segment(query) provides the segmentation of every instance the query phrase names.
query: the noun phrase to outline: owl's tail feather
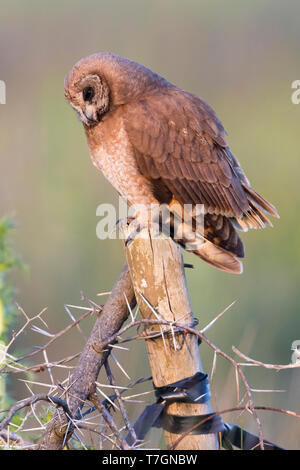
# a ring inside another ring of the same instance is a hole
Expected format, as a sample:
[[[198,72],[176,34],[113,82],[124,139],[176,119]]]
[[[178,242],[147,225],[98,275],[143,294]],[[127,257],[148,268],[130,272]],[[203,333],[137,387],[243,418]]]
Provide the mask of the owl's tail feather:
[[[204,218],[204,225],[201,230],[195,228],[195,219],[186,217],[180,226],[180,237],[178,237],[178,231],[171,232],[171,237],[186,250],[194,254],[212,266],[223,271],[236,274],[242,273],[243,269],[242,263],[238,258],[244,256],[244,246],[231,223],[226,217],[206,214]],[[176,217],[182,217],[183,211],[183,207],[177,204],[168,206],[171,210],[171,225],[176,226]]]
[[[175,228],[172,238],[184,248],[188,251],[193,253],[215,268],[231,273],[240,274],[243,270],[242,262],[238,258],[244,257],[244,246],[235,229],[246,231],[250,228],[263,228],[268,225],[272,226],[271,222],[267,216],[266,213],[279,218],[276,208],[247,185],[243,184],[249,203],[249,210],[240,218],[233,218],[229,219],[225,216],[212,214],[205,214],[202,231],[199,228],[196,223],[197,218],[195,218],[194,214],[190,214],[190,220],[184,216],[185,210],[181,204],[174,198],[168,207],[171,213],[171,224],[176,227],[176,217],[180,220],[184,219],[184,223],[178,225],[181,227],[181,237],[177,237]]]
[[[241,218],[231,219],[233,226],[237,229],[243,231],[248,231],[248,229],[254,229],[263,228],[267,226],[273,226],[266,214],[279,218],[278,213],[276,209],[272,204],[267,201],[254,190],[249,186],[243,183],[243,188],[246,192],[249,204],[249,210]]]
[[[203,260],[207,263],[216,268],[229,273],[237,274],[241,274],[243,271],[243,265],[241,261],[232,253],[225,250],[219,247],[208,241],[204,241],[204,242],[199,249],[192,252]]]

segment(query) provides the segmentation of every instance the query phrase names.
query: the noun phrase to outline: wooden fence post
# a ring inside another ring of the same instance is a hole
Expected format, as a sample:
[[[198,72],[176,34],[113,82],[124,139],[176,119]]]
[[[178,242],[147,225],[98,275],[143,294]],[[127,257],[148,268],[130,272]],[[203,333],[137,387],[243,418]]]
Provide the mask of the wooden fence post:
[[[144,229],[139,236],[125,248],[127,260],[137,301],[140,311],[141,317],[155,319],[155,315],[142,296],[149,302],[164,320],[179,322],[192,325],[193,317],[186,281],[183,261],[180,249],[171,239],[151,237],[151,230]],[[169,384],[193,375],[202,370],[197,338],[191,334],[177,332],[174,336],[165,334],[163,339],[161,335],[154,339],[145,340],[154,383],[158,387]],[[218,435],[214,434],[198,435],[192,434],[188,435],[181,440],[176,449],[203,450],[219,450]],[[167,412],[174,415],[188,416],[211,413],[210,403],[199,404],[174,402],[168,406]],[[168,448],[178,439],[179,435],[164,431],[164,436]],[[167,327],[155,325],[147,328],[147,332],[155,330],[166,329]]]

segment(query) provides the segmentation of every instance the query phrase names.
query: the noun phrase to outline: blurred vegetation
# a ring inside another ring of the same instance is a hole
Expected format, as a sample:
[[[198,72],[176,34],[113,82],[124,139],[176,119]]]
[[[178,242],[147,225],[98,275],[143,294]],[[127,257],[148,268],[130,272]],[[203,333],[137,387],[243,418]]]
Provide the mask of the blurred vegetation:
[[[144,1],[136,0],[64,1],[12,0],[1,6],[0,31],[0,79],[6,81],[8,104],[0,106],[0,173],[1,183],[0,214],[16,211],[20,226],[16,236],[18,246],[31,267],[31,276],[25,280],[17,274],[12,281],[20,287],[18,300],[30,316],[48,306],[47,321],[52,332],[66,325],[68,318],[63,309],[63,303],[78,303],[81,291],[97,301],[96,293],[110,290],[124,262],[122,247],[118,240],[96,240],[96,207],[103,202],[117,203],[117,196],[111,187],[91,164],[83,130],[73,111],[64,101],[63,79],[78,58],[97,51],[110,51],[145,64],[177,85],[199,95],[214,107],[228,132],[231,149],[240,161],[254,188],[278,207],[281,219],[274,221],[274,228],[242,234],[246,247],[244,275],[235,277],[215,270],[185,253],[185,261],[196,265],[187,274],[194,312],[203,326],[235,299],[236,303],[208,334],[211,339],[230,354],[232,343],[254,358],[267,362],[289,363],[291,342],[299,338],[300,223],[297,214],[300,203],[299,178],[299,119],[300,107],[291,103],[291,82],[299,78],[300,4],[297,0],[243,0],[185,0]],[[299,371],[283,371],[277,374],[252,367],[246,370],[252,388],[285,389],[287,393],[257,393],[257,403],[299,410]],[[300,447],[299,424],[291,418],[264,413],[262,419],[267,438],[289,448]],[[235,404],[234,378],[227,364],[218,361],[213,387],[215,395],[214,408],[221,409]],[[123,352],[122,363],[128,362],[129,374],[134,376],[147,374],[148,366],[143,344],[138,344],[135,351]],[[72,341],[55,346],[51,352],[53,361],[72,352]],[[26,350],[40,340],[34,332],[22,338],[21,348]],[[16,399],[28,392],[17,380],[9,389]],[[205,370],[210,371],[212,357],[206,347],[200,346]],[[244,415],[238,420],[249,427],[252,422]],[[136,417],[140,409],[136,406],[133,411]]]
[[[10,243],[10,236],[12,231],[15,227],[15,223],[10,218],[6,217],[1,219],[0,220],[0,365],[2,362],[2,351],[5,346],[6,334],[9,326],[11,326],[16,313],[16,306],[14,302],[14,298],[16,293],[14,288],[7,282],[7,276],[13,268],[24,268],[24,265],[16,254]],[[5,390],[5,382],[3,374],[0,378],[0,410],[4,407],[7,402],[7,398]]]

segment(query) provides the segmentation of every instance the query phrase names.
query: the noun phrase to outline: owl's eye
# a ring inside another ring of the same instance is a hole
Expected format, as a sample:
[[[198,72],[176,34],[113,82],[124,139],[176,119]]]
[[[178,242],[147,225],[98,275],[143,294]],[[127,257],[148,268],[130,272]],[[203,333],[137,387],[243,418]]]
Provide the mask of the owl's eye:
[[[83,97],[84,101],[91,101],[95,94],[94,89],[91,87],[86,87],[85,89],[84,87],[82,94],[83,92]]]

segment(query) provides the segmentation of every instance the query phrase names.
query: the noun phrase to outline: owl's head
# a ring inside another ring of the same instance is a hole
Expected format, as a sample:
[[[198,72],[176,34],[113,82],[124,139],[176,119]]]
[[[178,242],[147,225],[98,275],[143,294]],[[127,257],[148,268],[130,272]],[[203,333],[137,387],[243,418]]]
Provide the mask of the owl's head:
[[[78,114],[81,121],[88,127],[92,127],[98,124],[101,120],[104,114],[108,111],[110,102],[110,90],[105,78],[96,73],[87,73],[82,76],[78,76],[75,69],[74,73],[68,76],[65,83],[65,95],[67,99]]]
[[[98,124],[106,113],[112,110],[116,107],[130,102],[144,95],[157,87],[161,90],[161,86],[169,86],[170,84],[164,79],[145,67],[137,63],[110,53],[97,53],[82,59],[76,63],[68,75],[65,80],[65,95],[67,100],[76,111],[84,125],[88,127],[92,127]]]

